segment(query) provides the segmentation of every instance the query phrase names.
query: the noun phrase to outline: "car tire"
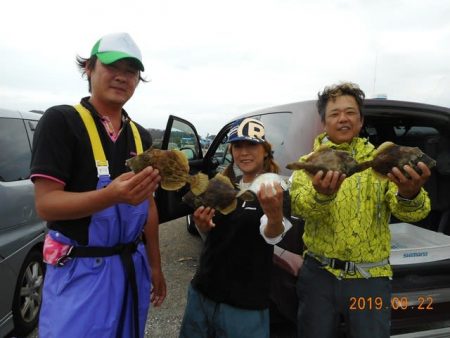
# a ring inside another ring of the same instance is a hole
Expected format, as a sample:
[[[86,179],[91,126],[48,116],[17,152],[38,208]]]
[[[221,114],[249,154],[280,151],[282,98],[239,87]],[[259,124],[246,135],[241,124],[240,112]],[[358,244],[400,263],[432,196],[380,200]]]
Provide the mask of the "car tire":
[[[199,234],[194,221],[193,216],[194,215],[190,214],[186,216],[186,221],[187,231],[192,235],[199,236]]]
[[[21,268],[18,278],[16,286],[12,309],[14,323],[15,327],[14,332],[15,336],[25,336],[35,328],[38,322],[40,309],[42,300],[42,289],[45,271],[45,267],[42,259],[42,255],[40,251],[36,249],[31,251],[26,258]]]

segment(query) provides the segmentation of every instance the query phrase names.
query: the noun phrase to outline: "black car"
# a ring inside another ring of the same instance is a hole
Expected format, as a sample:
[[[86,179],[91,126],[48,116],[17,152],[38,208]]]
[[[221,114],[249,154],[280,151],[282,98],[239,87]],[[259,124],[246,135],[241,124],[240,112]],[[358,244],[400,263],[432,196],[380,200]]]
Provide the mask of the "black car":
[[[415,224],[398,223],[395,219],[391,219],[392,244],[393,250],[390,258],[394,273],[393,284],[391,334],[398,335],[408,332],[415,332],[413,337],[450,337],[450,149],[450,109],[426,104],[382,99],[367,99],[364,106],[364,126],[361,133],[377,146],[386,141],[408,146],[416,146],[437,161],[437,166],[432,169],[432,175],[425,187],[431,199],[431,212],[427,218]],[[295,161],[302,155],[311,152],[314,137],[323,130],[315,105],[315,101],[306,101],[272,107],[238,116],[220,130],[205,154],[203,154],[195,127],[187,121],[170,115],[162,144],[162,149],[167,149],[169,143],[181,134],[197,139],[195,146],[185,150],[192,174],[201,171],[212,177],[229,163],[230,159],[226,142],[231,123],[238,118],[249,117],[259,119],[264,123],[267,136],[273,146],[275,159],[280,165],[283,175],[290,176],[291,172],[284,168],[287,163]],[[297,300],[295,292],[296,275],[302,263],[301,254],[303,250],[301,240],[303,221],[297,218],[293,227],[275,249],[271,299],[272,299],[271,319],[295,327]],[[187,217],[188,231],[196,233],[195,226],[188,214],[192,211],[180,201],[187,188],[175,192],[157,191],[158,205],[165,206],[158,211],[162,222],[183,216]]]

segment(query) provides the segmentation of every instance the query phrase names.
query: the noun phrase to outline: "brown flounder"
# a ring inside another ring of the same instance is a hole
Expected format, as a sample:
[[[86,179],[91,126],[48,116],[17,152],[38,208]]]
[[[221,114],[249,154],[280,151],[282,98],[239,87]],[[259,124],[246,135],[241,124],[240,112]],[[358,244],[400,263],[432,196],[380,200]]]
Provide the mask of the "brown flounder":
[[[138,173],[148,166],[151,166],[159,170],[161,178],[161,188],[171,191],[181,189],[186,183],[190,184],[191,191],[195,194],[199,194],[205,190],[208,184],[208,176],[202,173],[199,173],[195,175],[189,175],[189,163],[184,153],[178,150],[163,150],[155,148],[150,148],[142,153],[126,160],[126,164],[134,173]]]
[[[423,162],[430,168],[436,166],[436,161],[426,154],[422,152],[420,148],[416,147],[411,147],[398,145],[391,142],[385,142],[377,148],[373,161],[366,162],[374,171],[384,176],[386,176],[391,171],[393,167],[397,167],[405,176],[409,178],[409,174],[402,169],[406,165],[411,166],[419,175],[423,171],[417,166],[418,162]]]
[[[334,171],[338,171],[345,174],[348,177],[369,167],[369,164],[360,164],[347,152],[334,149],[327,146],[320,146],[317,150],[312,153],[302,162],[297,162],[289,163],[285,168],[292,170],[306,170],[309,174],[314,175],[319,171],[323,171],[325,173],[330,170]]]
[[[236,209],[237,203],[237,197],[240,193],[239,199],[240,198],[244,200],[253,200],[253,194],[249,192],[245,193],[241,193],[232,183],[228,177],[218,173],[215,177],[209,180],[207,188],[201,193],[197,195],[191,191],[187,192],[182,199],[188,205],[195,209],[201,206],[209,207],[213,208],[226,215]]]

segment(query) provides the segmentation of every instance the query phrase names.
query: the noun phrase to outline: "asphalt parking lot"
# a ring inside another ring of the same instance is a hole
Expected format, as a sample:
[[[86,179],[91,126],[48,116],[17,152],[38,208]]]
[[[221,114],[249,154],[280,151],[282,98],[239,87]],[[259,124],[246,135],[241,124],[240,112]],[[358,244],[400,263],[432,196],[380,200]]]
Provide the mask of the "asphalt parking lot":
[[[202,244],[200,237],[192,236],[187,232],[185,218],[181,218],[174,221],[168,222],[160,225],[160,244],[163,268],[166,280],[168,292],[166,300],[160,308],[156,308],[150,309],[149,316],[147,323],[145,337],[178,337],[178,334],[186,302],[187,289],[191,279],[197,267]]]

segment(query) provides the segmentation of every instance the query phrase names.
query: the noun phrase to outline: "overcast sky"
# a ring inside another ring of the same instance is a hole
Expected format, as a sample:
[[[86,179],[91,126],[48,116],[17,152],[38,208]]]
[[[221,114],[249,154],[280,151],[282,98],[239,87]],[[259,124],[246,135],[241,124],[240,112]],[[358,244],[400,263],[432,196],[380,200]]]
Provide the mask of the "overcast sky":
[[[317,92],[327,85],[345,80],[358,83],[369,98],[384,93],[391,99],[410,100],[450,107],[450,0],[338,0],[333,1],[311,0],[141,0],[95,0],[59,1],[6,1],[2,6],[0,53],[2,61],[0,72],[0,107],[17,110],[46,109],[53,105],[75,103],[88,94],[87,84],[75,66],[76,54],[87,58],[93,45],[101,36],[109,33],[125,31],[131,35],[141,49],[146,70],[143,75],[151,82],[141,83],[125,108],[135,120],[148,128],[164,128],[170,113],[192,121],[201,135],[214,134],[229,120],[239,114],[275,105],[316,98]]]

